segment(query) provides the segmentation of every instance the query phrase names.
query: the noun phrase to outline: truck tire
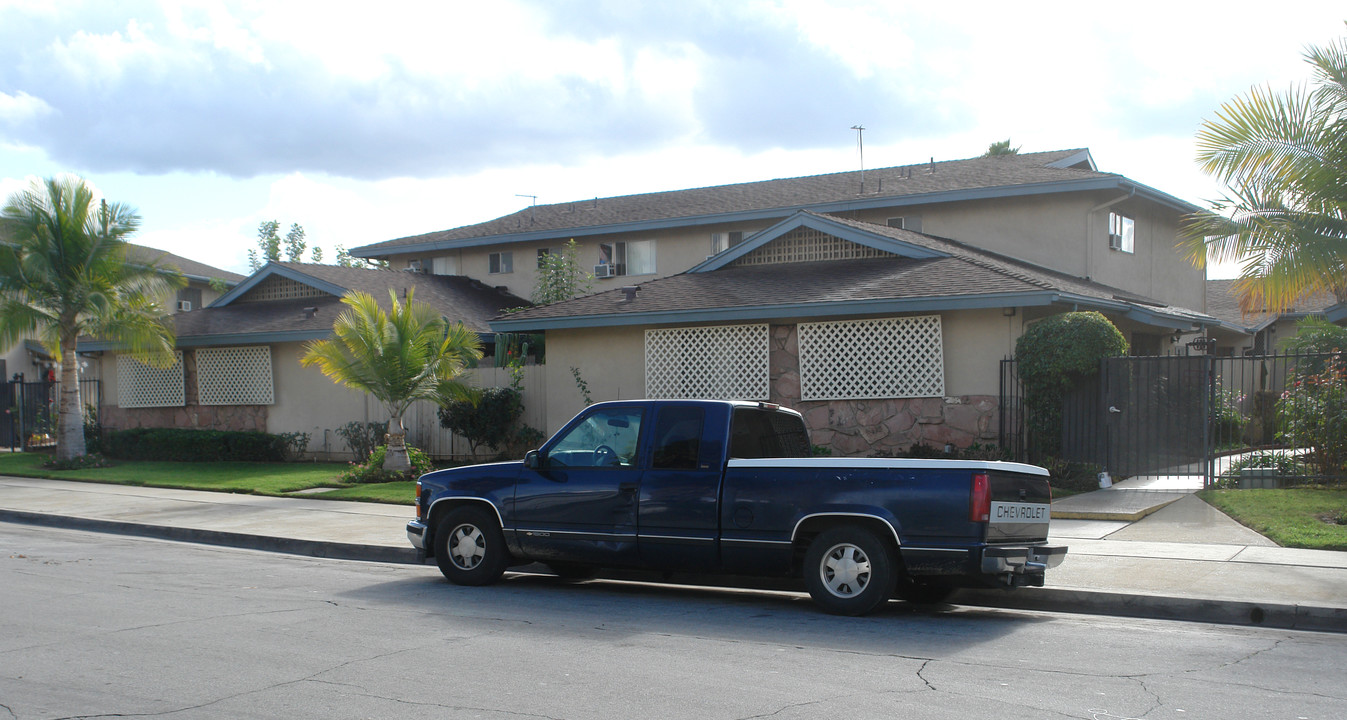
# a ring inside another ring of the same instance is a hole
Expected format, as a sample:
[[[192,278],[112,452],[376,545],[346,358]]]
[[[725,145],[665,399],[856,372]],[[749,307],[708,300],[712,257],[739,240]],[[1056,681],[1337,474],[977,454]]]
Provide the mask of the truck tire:
[[[814,538],[807,550],[804,562],[804,579],[812,599],[828,613],[840,615],[858,616],[870,612],[888,599],[893,591],[895,578],[892,557],[885,543],[869,530],[859,527],[839,526],[824,531]]]
[[[438,524],[434,539],[436,562],[443,575],[453,584],[475,586],[491,584],[500,578],[509,563],[509,556],[502,531],[494,516],[480,507],[464,506],[450,511]]]

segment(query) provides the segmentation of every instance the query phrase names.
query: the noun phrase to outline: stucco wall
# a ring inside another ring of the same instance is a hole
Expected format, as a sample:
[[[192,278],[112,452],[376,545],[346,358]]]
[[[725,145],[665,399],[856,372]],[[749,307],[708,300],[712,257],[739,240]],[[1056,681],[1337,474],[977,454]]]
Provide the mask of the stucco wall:
[[[547,394],[546,433],[551,435],[584,407],[584,401],[570,367],[578,367],[582,379],[587,383],[592,402],[645,397],[644,328],[621,327],[573,330],[554,330],[547,333],[547,363],[545,367]]]

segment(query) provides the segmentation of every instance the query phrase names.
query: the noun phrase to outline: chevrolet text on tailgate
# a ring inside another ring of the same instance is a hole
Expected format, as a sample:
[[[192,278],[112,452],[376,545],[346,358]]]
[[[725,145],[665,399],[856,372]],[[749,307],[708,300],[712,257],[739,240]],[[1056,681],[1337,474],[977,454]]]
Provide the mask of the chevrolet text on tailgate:
[[[541,562],[563,576],[585,576],[602,567],[803,578],[811,597],[829,613],[863,615],[894,595],[913,602],[939,602],[959,587],[1042,586],[1046,569],[1060,564],[1067,548],[1047,545],[1051,498],[1046,469],[1008,462],[811,457],[807,430],[799,413],[765,403],[685,400],[611,401],[590,406],[524,460],[443,470],[422,476],[417,485],[417,519],[407,524],[408,537],[423,557],[433,557],[446,578],[460,585],[484,585],[496,581],[508,567]]]

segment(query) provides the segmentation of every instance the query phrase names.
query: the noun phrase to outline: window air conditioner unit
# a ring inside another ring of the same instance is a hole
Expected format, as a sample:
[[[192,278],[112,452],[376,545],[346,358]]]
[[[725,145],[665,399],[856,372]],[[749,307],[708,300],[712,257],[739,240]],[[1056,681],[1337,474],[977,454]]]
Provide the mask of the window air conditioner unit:
[[[408,264],[407,270],[411,272],[424,272],[424,263],[420,260],[411,260]]]
[[[1109,234],[1108,239],[1108,245],[1110,249],[1117,250],[1121,250],[1122,246],[1122,235],[1118,234]]]
[[[177,309],[184,312],[192,310],[192,305],[191,301],[187,300],[177,300]]]
[[[597,278],[608,278],[615,277],[615,265],[605,263],[594,266],[594,276]]]

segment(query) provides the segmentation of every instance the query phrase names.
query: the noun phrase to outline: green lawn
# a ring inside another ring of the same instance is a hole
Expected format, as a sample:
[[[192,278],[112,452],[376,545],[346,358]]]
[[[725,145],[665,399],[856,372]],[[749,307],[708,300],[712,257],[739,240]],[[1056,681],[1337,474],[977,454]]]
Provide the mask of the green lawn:
[[[1199,493],[1200,497],[1226,514],[1284,547],[1347,551],[1347,525],[1336,521],[1347,521],[1347,490],[1289,489],[1251,489],[1247,490],[1204,490]]]
[[[45,469],[42,465],[50,456],[37,453],[0,454],[0,475],[5,475],[91,481],[116,484],[277,495],[315,487],[339,487],[338,475],[347,465],[337,463],[263,463],[233,462],[197,463],[135,461],[118,462],[114,467],[61,471]]]

